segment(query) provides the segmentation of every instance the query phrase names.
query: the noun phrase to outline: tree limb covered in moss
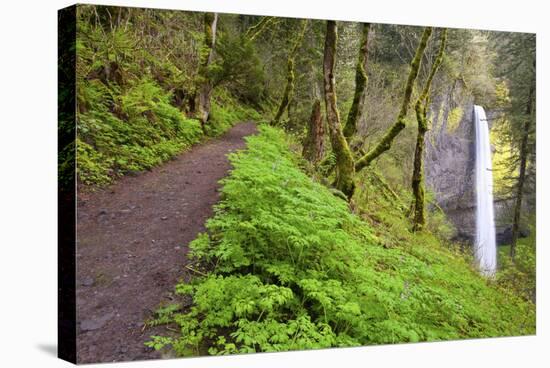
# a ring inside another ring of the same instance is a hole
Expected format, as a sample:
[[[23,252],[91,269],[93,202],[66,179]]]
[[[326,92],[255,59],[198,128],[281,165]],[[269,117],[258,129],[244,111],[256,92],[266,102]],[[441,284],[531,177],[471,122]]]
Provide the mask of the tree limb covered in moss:
[[[417,77],[423,55],[430,37],[433,30],[432,27],[426,27],[423,32],[421,40],[418,46],[414,57],[412,61],[408,78],[405,87],[405,91],[400,111],[396,121],[387,131],[377,144],[368,152],[355,163],[355,170],[359,171],[370,164],[375,159],[383,153],[391,148],[391,145],[396,136],[405,128],[405,120],[410,102],[414,84]]]
[[[416,116],[418,124],[416,145],[413,168],[412,183],[412,189],[414,197],[413,210],[414,214],[412,231],[421,231],[425,225],[425,194],[423,170],[423,158],[425,135],[428,130],[427,111],[430,99],[429,97],[432,80],[442,62],[447,38],[447,29],[443,29],[441,32],[439,49],[421,94],[416,102],[415,106]]]
[[[363,113],[365,101],[367,81],[368,81],[367,71],[368,53],[368,42],[370,26],[370,23],[362,23],[362,35],[356,68],[355,85],[355,92],[353,100],[343,132],[348,141],[357,132],[357,125]]]
[[[298,49],[301,44],[304,37],[308,22],[305,18],[302,22],[302,28],[300,33],[298,33],[293,46],[289,54],[287,62],[287,81],[281,102],[276,114],[272,122],[273,125],[278,125],[283,114],[288,107],[293,96],[294,90],[294,86],[295,76],[294,71],[295,59]]]
[[[267,29],[267,26],[277,21],[276,17],[271,16],[269,17],[262,17],[262,19],[256,24],[247,29],[245,33],[245,37],[252,41],[258,36],[266,29]]]
[[[350,199],[353,194],[355,187],[353,178],[355,173],[354,162],[350,149],[342,131],[337,104],[334,73],[336,49],[337,37],[337,26],[335,21],[327,21],[327,27],[325,41],[323,66],[324,84],[324,91],[326,110],[326,115],[329,129],[329,133],[332,149],[336,157],[336,176],[335,187],[342,192]]]

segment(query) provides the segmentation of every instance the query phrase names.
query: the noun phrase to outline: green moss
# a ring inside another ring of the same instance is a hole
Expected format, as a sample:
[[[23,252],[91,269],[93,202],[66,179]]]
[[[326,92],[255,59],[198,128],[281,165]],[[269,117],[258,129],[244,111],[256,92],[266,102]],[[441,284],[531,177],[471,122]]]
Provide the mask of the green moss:
[[[449,112],[447,120],[447,125],[446,125],[448,134],[449,133],[454,133],[459,126],[463,116],[464,112],[462,108],[460,107],[455,107]]]
[[[337,105],[337,100],[334,73],[336,58],[336,46],[338,37],[336,21],[327,21],[327,28],[325,42],[323,67],[326,116],[329,129],[329,135],[333,152],[334,152],[336,160],[335,173],[336,171],[336,179],[334,185],[336,189],[342,192],[349,198],[353,196],[355,185],[354,179],[355,169],[353,157],[347,141],[344,136],[342,130],[340,117]]]
[[[366,91],[366,87],[368,79],[366,68],[368,57],[368,41],[369,37],[370,23],[364,23],[362,26],[362,36],[360,45],[361,45],[356,66],[355,87],[355,91],[353,100],[346,122],[343,132],[345,137],[349,140],[357,132],[357,124],[363,111]]]
[[[257,37],[265,30],[266,30],[268,26],[276,22],[277,22],[277,17],[262,17],[262,19],[256,24],[248,28],[245,34],[251,42],[252,41]]]

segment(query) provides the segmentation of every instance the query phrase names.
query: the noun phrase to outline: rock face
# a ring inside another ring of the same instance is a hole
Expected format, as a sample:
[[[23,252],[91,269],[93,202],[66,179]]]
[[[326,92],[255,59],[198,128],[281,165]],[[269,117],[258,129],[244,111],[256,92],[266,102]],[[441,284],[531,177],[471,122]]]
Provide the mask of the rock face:
[[[466,91],[461,81],[457,80],[447,90],[433,97],[430,113],[431,128],[427,135],[426,144],[425,170],[426,184],[429,189],[434,192],[436,201],[457,229],[457,238],[471,243],[475,238],[475,134],[473,112],[473,96]]]
[[[456,228],[456,240],[462,241],[473,244],[475,240],[476,224],[475,216],[476,208],[475,173],[475,134],[473,104],[475,99],[464,87],[462,81],[458,80],[447,89],[433,97],[430,112],[431,128],[427,135],[425,157],[425,174],[427,188],[434,192],[436,201]],[[496,199],[494,204],[497,244],[505,244],[510,242],[511,234],[511,225],[510,221],[513,201]],[[487,115],[490,128],[492,114],[488,110]],[[528,235],[527,230],[522,230],[520,236]]]

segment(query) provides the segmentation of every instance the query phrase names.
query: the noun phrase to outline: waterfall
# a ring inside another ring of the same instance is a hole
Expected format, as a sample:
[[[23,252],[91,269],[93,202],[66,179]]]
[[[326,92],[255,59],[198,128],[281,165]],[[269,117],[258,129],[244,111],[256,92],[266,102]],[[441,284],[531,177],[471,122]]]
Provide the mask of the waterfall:
[[[475,255],[482,273],[489,276],[494,274],[496,267],[496,251],[495,230],[493,200],[493,194],[492,192],[493,182],[491,152],[488,123],[483,107],[475,105],[474,108],[476,136],[476,196],[477,200],[476,213],[476,232]]]

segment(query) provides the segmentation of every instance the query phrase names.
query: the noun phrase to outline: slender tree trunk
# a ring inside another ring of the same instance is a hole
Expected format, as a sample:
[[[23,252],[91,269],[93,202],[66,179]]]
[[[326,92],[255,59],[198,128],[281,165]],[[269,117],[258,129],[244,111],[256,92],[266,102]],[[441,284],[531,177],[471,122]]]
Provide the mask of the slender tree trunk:
[[[434,76],[442,62],[447,36],[447,29],[443,29],[441,35],[440,47],[436,58],[433,64],[429,75],[422,92],[415,105],[416,116],[418,124],[417,139],[414,160],[412,180],[412,188],[414,197],[413,212],[414,210],[413,226],[412,231],[420,231],[424,228],[426,219],[425,212],[425,190],[423,170],[423,158],[425,135],[428,130],[427,109],[429,105],[431,84]]]
[[[321,113],[321,103],[319,99],[316,99],[313,105],[305,141],[303,147],[303,157],[314,164],[318,163],[322,159],[323,149],[323,142],[324,130]]]
[[[413,167],[412,188],[414,197],[413,210],[414,217],[413,220],[413,231],[421,231],[425,224],[425,191],[423,173],[423,161],[422,159],[426,129],[420,127],[420,121],[419,125],[416,143],[414,163]],[[422,114],[417,111],[417,115]]]
[[[204,18],[205,44],[204,48],[201,51],[201,56],[200,54],[201,61],[199,69],[200,87],[199,92],[199,118],[203,127],[209,119],[211,105],[210,101],[213,88],[212,82],[208,75],[208,69],[213,59],[215,47],[216,32],[218,17],[218,13],[205,13]]]
[[[523,134],[520,149],[520,170],[517,187],[517,191],[512,230],[512,236],[510,250],[510,257],[514,260],[516,252],[517,241],[519,236],[519,229],[521,217],[521,213],[523,190],[526,174],[528,150],[528,139],[534,113],[534,100],[533,96],[534,92],[531,88],[529,94],[529,101],[527,107],[527,113],[529,117],[526,120],[524,124]]]
[[[400,112],[395,123],[391,126],[377,144],[368,152],[357,161],[355,165],[355,170],[358,171],[368,166],[372,161],[391,148],[391,145],[396,136],[405,128],[405,120],[410,102],[414,84],[417,77],[423,55],[430,37],[433,30],[432,27],[425,27],[421,40],[418,46],[414,57],[411,63],[411,66],[409,74],[405,87],[405,91]]]
[[[356,66],[355,91],[353,100],[343,132],[349,144],[350,138],[357,132],[357,125],[361,118],[364,111],[364,107],[366,94],[366,88],[368,79],[366,69],[367,71],[368,53],[368,42],[370,26],[370,23],[364,23],[362,26],[362,35],[358,59]]]
[[[272,123],[274,125],[278,125],[282,116],[287,109],[293,96],[294,90],[295,72],[294,74],[295,59],[298,49],[304,37],[307,25],[307,20],[302,20],[302,31],[298,34],[292,49],[288,56],[287,65],[287,81],[281,102]]]
[[[327,26],[325,42],[323,67],[324,81],[324,91],[326,110],[326,115],[329,129],[329,133],[332,149],[336,157],[336,176],[335,187],[349,198],[351,198],[353,194],[355,186],[353,179],[355,173],[354,162],[350,149],[342,131],[337,105],[334,70],[337,38],[337,27],[335,21],[327,21]]]

